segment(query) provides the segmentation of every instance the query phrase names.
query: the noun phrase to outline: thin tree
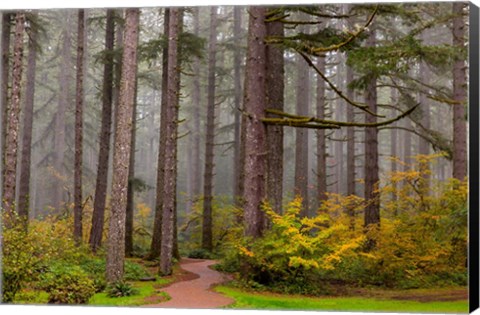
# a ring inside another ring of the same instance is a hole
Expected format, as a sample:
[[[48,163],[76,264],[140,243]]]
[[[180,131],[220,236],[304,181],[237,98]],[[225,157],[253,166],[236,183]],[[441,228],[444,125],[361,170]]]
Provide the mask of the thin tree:
[[[72,47],[71,40],[70,28],[65,28],[61,35],[62,44],[61,53],[61,62],[58,71],[59,90],[58,93],[58,103],[57,110],[55,114],[55,130],[53,154],[53,169],[54,173],[53,196],[52,206],[59,212],[63,204],[64,198],[64,186],[63,182],[64,178],[65,142],[66,122],[66,114],[70,99],[70,89],[72,53],[71,50]],[[66,15],[66,22],[67,24],[71,22],[71,13],[67,12]]]
[[[95,252],[100,246],[102,241],[104,222],[108,174],[108,169],[110,150],[110,142],[112,119],[112,104],[113,82],[113,52],[115,37],[115,21],[114,23],[115,11],[109,8],[106,13],[105,50],[105,54],[103,74],[102,97],[102,108],[101,129],[99,137],[99,142],[100,146],[97,170],[96,186],[95,190],[94,205],[90,235],[90,248]]]
[[[194,56],[192,70],[196,74],[192,79],[191,93],[192,109],[192,118],[188,123],[188,128],[191,135],[188,140],[189,150],[188,156],[187,185],[187,190],[188,194],[186,214],[187,215],[191,212],[194,204],[198,199],[201,189],[200,140],[200,125],[201,121],[200,114],[201,101],[200,80],[200,56]],[[200,31],[200,8],[196,6],[193,10],[193,32],[196,37],[199,37]]]
[[[378,153],[378,131],[376,126],[372,127],[367,127],[365,131],[365,198],[367,202],[364,217],[364,226],[368,229],[376,226],[380,224],[380,208],[378,188],[379,176]],[[369,73],[366,85],[365,96],[365,102],[368,106],[369,111],[375,115],[377,111],[377,106],[376,75],[373,73]],[[366,42],[366,47],[375,47],[376,41],[375,37],[377,32],[372,28]],[[365,119],[366,123],[375,124],[377,120],[376,116],[367,114]],[[375,241],[369,238],[367,247],[371,249],[375,245]]]
[[[347,195],[355,195],[355,127],[348,127],[346,132],[347,138],[346,177]],[[352,67],[346,64],[346,78],[347,98],[354,101],[354,91],[349,85],[353,82],[354,78],[354,73]],[[347,106],[346,111],[346,116],[347,121],[355,121],[354,107],[350,106]],[[347,23],[349,28],[354,28],[354,22],[352,18],[348,18]],[[347,4],[349,5],[345,5],[346,13],[350,12],[353,6],[352,4]],[[353,211],[350,211],[350,215],[353,217],[354,213]]]
[[[177,144],[179,90],[180,84],[180,65],[178,53],[178,43],[183,17],[183,10],[180,8],[171,8],[170,11],[168,39],[168,65],[167,67],[169,76],[166,89],[167,99],[167,106],[165,114],[167,122],[165,140],[165,166],[163,200],[161,251],[160,260],[160,274],[165,275],[171,274],[172,270],[172,259],[174,243],[174,224],[175,214],[177,162],[176,158]]]
[[[20,172],[19,192],[18,203],[18,214],[26,221],[28,221],[30,202],[30,185],[32,142],[33,116],[35,89],[35,83],[37,48],[38,44],[37,37],[37,31],[34,27],[30,27],[28,46],[28,53],[26,77],[26,84],[24,108],[23,119],[23,129],[22,146]],[[36,19],[38,15],[34,13],[31,18]]]
[[[136,8],[128,8],[126,12],[124,35],[124,48],[122,62],[122,70],[120,90],[120,97],[116,115],[115,143],[113,157],[112,201],[108,235],[108,242],[106,266],[106,280],[111,283],[122,280],[123,275],[125,248],[125,223],[128,183],[132,120],[135,91],[135,84],[137,68],[137,47],[139,31],[139,16],[140,10]]]
[[[268,150],[266,182],[267,190],[266,188],[267,199],[275,212],[282,213],[283,183],[283,152],[284,148],[283,141],[283,128],[280,126],[267,126],[267,142]],[[277,44],[266,45],[266,106],[269,108],[283,111],[284,107],[284,79],[285,75],[284,64],[284,50],[282,46]],[[280,37],[284,36],[284,27],[282,22],[278,21],[275,21],[266,23],[267,33],[267,37]]]
[[[327,181],[326,148],[325,129],[320,129],[316,131],[317,139],[317,166],[316,170],[317,184],[317,194],[316,199],[318,200],[317,209],[321,202],[327,200]],[[316,116],[320,119],[325,119],[325,106],[326,108],[325,93],[326,89],[325,82],[320,76],[317,76],[316,89]],[[325,72],[325,57],[317,57],[317,66],[320,71]]]
[[[266,86],[266,47],[265,42],[267,31],[265,22],[266,8],[259,6],[250,6],[249,12],[248,43],[246,65],[244,106],[247,117],[245,127],[247,131],[245,139],[244,203],[245,236],[258,237],[262,235],[265,223],[264,216],[261,206],[266,194],[265,187],[267,160],[265,152],[266,145],[266,127],[262,120],[265,116]]]
[[[167,44],[164,46],[162,54],[162,84],[161,107],[161,112],[158,156],[157,165],[156,195],[154,223],[152,239],[149,256],[149,259],[157,259],[161,253],[163,210],[164,183],[165,163],[165,154],[166,132],[167,122],[166,118],[167,106],[167,89],[169,76],[168,69],[168,46],[169,42],[167,40]],[[164,37],[168,39],[169,31],[170,9],[166,8],[164,12]]]
[[[465,107],[466,99],[466,70],[465,61],[462,54],[457,54],[453,68],[453,98],[455,102],[453,113],[453,177],[460,180],[464,180],[467,175],[467,159]],[[453,36],[453,46],[460,51],[464,50],[465,36],[465,22],[463,16],[463,11],[465,4],[462,2],[455,2],[453,5],[453,15],[454,15],[452,32]]]
[[[241,135],[241,125],[243,116],[241,115],[242,97],[241,72],[241,51],[240,46],[242,18],[240,6],[234,6],[233,11],[234,18],[233,29],[233,33],[234,41],[237,46],[233,53],[234,73],[234,107],[235,111],[234,118],[234,165],[233,188],[234,202],[237,207],[241,207],[241,201],[243,193],[243,180],[241,180],[241,175],[243,172],[243,160],[241,157],[242,146]]]
[[[295,195],[302,197],[302,205],[301,216],[308,216],[309,203],[308,188],[308,129],[302,128],[298,128],[294,131],[296,132],[295,143]],[[309,116],[309,87],[310,83],[309,74],[309,66],[302,57],[298,54],[297,59],[296,94],[296,111],[298,116]]]
[[[129,168],[127,200],[126,212],[125,231],[125,257],[131,257],[133,253],[133,235],[134,213],[135,175],[135,154],[136,150],[137,108],[137,101],[138,81],[138,77],[135,82],[135,93],[132,117],[131,140],[130,151]]]
[[[347,131],[347,162],[346,173],[347,191],[347,195],[355,195],[355,127],[348,127],[346,133]],[[347,98],[354,100],[354,89],[347,87],[353,81],[354,77],[353,69],[347,65],[346,70],[347,94]],[[346,113],[347,117],[347,121],[355,121],[355,117],[354,108],[351,106],[347,106]],[[350,215],[355,215],[351,211]]]
[[[2,27],[1,42],[2,52],[1,50],[2,57],[1,78],[0,85],[1,93],[0,97],[2,112],[2,126],[0,140],[1,149],[0,147],[0,153],[2,153],[2,163],[4,163],[4,156],[5,144],[7,125],[7,117],[9,88],[10,66],[10,53],[11,31],[11,26],[12,14],[7,12],[2,12]],[[3,167],[1,172],[4,172]]]
[[[85,25],[85,9],[78,9],[77,51],[76,68],[77,72],[76,77],[76,95],[75,118],[75,147],[74,170],[74,238],[76,243],[80,244],[82,241],[83,228],[82,223],[82,171],[83,163],[82,159],[83,155],[83,126],[84,86],[83,82],[84,78],[84,59]]]
[[[217,7],[213,6],[212,5],[210,13],[210,30],[208,56],[208,74],[207,97],[207,111],[206,134],[205,159],[204,178],[203,210],[202,233],[202,248],[212,252],[213,247],[212,238],[212,214],[213,188],[214,166],[215,126],[215,78],[216,56],[216,41],[217,34],[216,30],[217,26]]]
[[[8,109],[6,138],[5,147],[5,159],[3,185],[3,198],[2,202],[4,211],[10,216],[13,216],[15,209],[15,199],[17,172],[16,168],[17,164],[18,146],[19,121],[22,83],[23,59],[25,24],[25,12],[18,12],[15,16],[15,28],[13,54],[12,77],[12,86],[11,103]],[[7,218],[9,221],[6,222],[7,226],[14,223],[13,217]]]

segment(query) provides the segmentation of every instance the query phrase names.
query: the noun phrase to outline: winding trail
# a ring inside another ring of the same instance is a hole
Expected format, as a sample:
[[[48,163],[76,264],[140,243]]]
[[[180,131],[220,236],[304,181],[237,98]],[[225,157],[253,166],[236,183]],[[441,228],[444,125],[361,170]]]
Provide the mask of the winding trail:
[[[164,303],[144,305],[147,307],[178,308],[195,308],[199,309],[212,308],[217,308],[229,305],[234,302],[234,300],[215,292],[210,289],[213,285],[225,282],[229,278],[217,271],[208,268],[217,262],[213,260],[184,259],[181,263],[181,268],[185,270],[198,275],[199,277],[193,280],[177,282],[161,290],[166,293],[172,298]]]

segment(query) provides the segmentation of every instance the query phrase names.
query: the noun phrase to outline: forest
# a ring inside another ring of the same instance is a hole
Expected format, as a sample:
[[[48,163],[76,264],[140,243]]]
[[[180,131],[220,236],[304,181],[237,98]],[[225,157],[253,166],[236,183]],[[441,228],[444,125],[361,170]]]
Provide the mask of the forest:
[[[429,2],[419,3],[284,5],[280,6],[215,6],[1,11],[0,70],[2,201],[2,303],[121,305],[195,307],[168,291],[172,283],[194,284],[192,279],[210,271],[221,278],[211,293],[230,301],[208,307],[393,311],[462,312],[467,311],[468,205],[468,4],[463,2]],[[322,304],[326,297],[339,299],[336,306]],[[210,300],[202,291],[196,299]],[[293,302],[305,296],[309,302]]]

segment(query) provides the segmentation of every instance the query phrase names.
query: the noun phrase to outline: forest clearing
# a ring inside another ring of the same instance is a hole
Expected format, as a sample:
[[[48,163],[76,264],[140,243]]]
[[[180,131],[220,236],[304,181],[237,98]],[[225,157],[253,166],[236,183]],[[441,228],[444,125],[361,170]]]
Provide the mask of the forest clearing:
[[[267,6],[208,6],[204,7],[73,9],[1,11],[1,71],[2,153],[2,302],[16,304],[59,304],[148,307],[266,309],[455,313],[468,313],[468,83],[469,3],[458,2],[335,4]]]

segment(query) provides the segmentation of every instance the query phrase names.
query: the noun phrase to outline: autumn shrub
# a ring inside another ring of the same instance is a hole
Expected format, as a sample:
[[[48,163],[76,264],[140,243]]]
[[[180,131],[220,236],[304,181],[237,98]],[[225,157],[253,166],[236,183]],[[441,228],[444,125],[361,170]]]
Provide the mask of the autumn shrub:
[[[48,303],[57,304],[85,304],[94,295],[95,291],[94,282],[84,270],[79,267],[74,265],[58,264],[50,267],[49,272],[44,275],[41,280],[41,288],[49,294]]]
[[[266,286],[273,290],[289,293],[315,294],[326,293],[328,288],[322,285],[320,274],[324,271],[333,269],[336,262],[346,256],[351,255],[361,246],[364,236],[353,238],[344,237],[348,232],[348,226],[343,224],[335,224],[329,215],[323,213],[311,218],[300,216],[302,202],[301,198],[297,198],[288,204],[283,215],[277,214],[268,205],[263,208],[271,223],[271,227],[263,237],[255,240],[247,238],[243,239],[242,243],[236,243],[236,247],[242,276],[247,283]]]
[[[376,247],[369,251],[360,251],[355,255],[338,261],[334,269],[328,276],[332,278],[345,280],[361,285],[378,285],[401,288],[414,288],[451,285],[465,285],[467,277],[466,263],[467,255],[467,201],[468,191],[467,182],[450,179],[443,181],[434,180],[431,175],[431,167],[438,155],[418,155],[411,166],[399,161],[406,170],[390,173],[379,191],[381,198],[381,219],[380,228],[366,231],[361,220],[364,205],[357,209],[357,218],[353,226],[357,235],[365,234],[376,242]],[[342,221],[352,220],[347,213],[345,205],[349,203],[346,196],[332,195],[322,206],[336,213],[337,220]]]
[[[453,179],[442,181],[434,180],[431,175],[432,164],[438,156],[419,156],[406,170],[387,174],[378,190],[381,200],[381,221],[379,226],[364,227],[364,210],[367,203],[363,198],[330,193],[313,218],[300,218],[301,200],[297,198],[288,204],[283,215],[276,213],[266,205],[264,209],[271,226],[262,237],[255,239],[246,238],[236,232],[229,239],[230,250],[226,252],[219,269],[237,273],[244,283],[251,287],[258,288],[266,287],[288,293],[329,293],[328,283],[346,284],[358,286],[370,285],[397,288],[419,288],[450,285],[465,285],[467,280],[467,183]],[[374,247],[367,246],[366,240],[374,240]]]

